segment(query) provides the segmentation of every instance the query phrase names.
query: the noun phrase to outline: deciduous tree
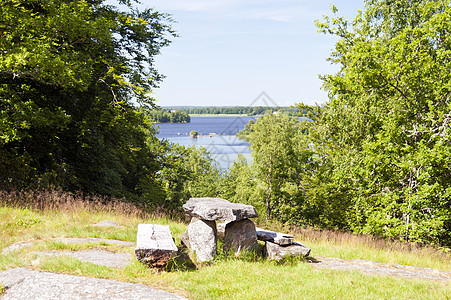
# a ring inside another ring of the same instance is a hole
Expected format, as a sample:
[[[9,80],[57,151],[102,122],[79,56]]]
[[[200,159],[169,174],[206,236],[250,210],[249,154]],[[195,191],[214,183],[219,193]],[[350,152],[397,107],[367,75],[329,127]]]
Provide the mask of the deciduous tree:
[[[365,7],[352,22],[336,17],[317,23],[320,31],[340,37],[329,60],[341,67],[336,74],[322,76],[325,90],[329,93],[330,100],[315,120],[316,130],[311,131],[322,170],[318,171],[324,182],[319,182],[314,193],[328,199],[323,201],[329,205],[329,213],[336,216],[334,225],[356,231],[415,241],[449,245],[451,238],[451,147],[450,139],[451,111],[451,38],[451,6],[449,1],[409,0],[367,0]]]
[[[34,185],[43,186],[56,185],[68,188],[119,196],[138,193],[140,180],[155,173],[159,168],[148,144],[147,137],[153,130],[150,123],[134,109],[135,103],[152,106],[153,102],[149,94],[162,78],[153,67],[153,59],[160,49],[169,43],[168,37],[173,34],[168,16],[150,9],[138,10],[133,6],[133,1],[120,0],[123,9],[107,4],[102,0],[0,0],[0,188],[22,188]]]

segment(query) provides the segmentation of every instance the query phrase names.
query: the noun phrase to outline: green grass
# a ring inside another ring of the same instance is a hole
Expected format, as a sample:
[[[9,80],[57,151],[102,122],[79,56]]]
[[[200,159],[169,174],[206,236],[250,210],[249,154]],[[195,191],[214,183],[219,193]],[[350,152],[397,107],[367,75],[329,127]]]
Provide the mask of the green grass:
[[[189,291],[192,298],[197,299],[329,299],[337,298],[342,299],[372,299],[376,298],[399,299],[415,299],[429,297],[439,299],[446,299],[446,295],[450,295],[451,291],[450,286],[434,282],[411,280],[365,275],[358,272],[325,270],[318,270],[306,263],[299,263],[295,265],[278,265],[268,262],[250,262],[237,260],[233,261],[222,262],[195,272],[168,275],[173,285],[181,287]]]
[[[24,267],[40,270],[147,284],[194,299],[405,299],[450,299],[451,291],[451,283],[380,276],[373,276],[354,271],[318,269],[306,262],[296,260],[280,264],[253,257],[238,259],[221,255],[211,264],[203,265],[197,270],[179,268],[171,272],[159,272],[148,268],[136,261],[122,269],[100,266],[69,257],[37,255],[31,252],[48,250],[73,251],[95,248],[105,249],[111,251],[133,253],[133,247],[124,247],[102,243],[64,244],[53,239],[65,237],[91,237],[135,241],[138,223],[148,223],[169,225],[177,244],[180,244],[180,236],[186,229],[186,224],[161,215],[124,214],[121,210],[80,208],[71,207],[41,210],[22,208],[14,208],[3,206],[0,210],[0,249],[18,241],[35,242],[33,246],[6,255],[0,254],[0,270],[16,267]],[[312,257],[327,256],[345,259],[362,259],[390,263],[432,268],[451,272],[451,260],[449,254],[442,254],[431,248],[422,248],[406,250],[395,246],[348,235],[317,233],[301,231],[295,232],[297,239],[312,249]],[[92,225],[103,220],[111,220],[120,224],[124,227],[97,227]]]

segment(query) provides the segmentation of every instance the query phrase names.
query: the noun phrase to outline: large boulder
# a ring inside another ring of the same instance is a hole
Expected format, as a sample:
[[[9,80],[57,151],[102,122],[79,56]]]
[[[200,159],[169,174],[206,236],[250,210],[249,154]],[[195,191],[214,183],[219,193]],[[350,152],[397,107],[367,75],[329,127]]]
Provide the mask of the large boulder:
[[[135,254],[138,260],[143,263],[152,267],[162,268],[166,265],[170,258],[174,257],[177,253],[178,250],[171,235],[171,232],[168,225],[140,224],[138,226],[136,249],[135,247]]]
[[[288,246],[281,246],[267,241],[265,244],[264,253],[266,257],[270,260],[281,260],[286,257],[294,257],[299,256],[305,257],[309,256],[311,249],[306,247],[299,242],[295,242]]]
[[[243,220],[231,222],[226,224],[225,228],[224,243],[224,250],[226,254],[230,249],[236,254],[234,255],[239,255],[241,251],[246,250],[252,250],[256,249],[258,244],[257,240],[256,229],[255,225],[252,221],[248,219]]]
[[[258,217],[258,214],[253,206],[249,205],[233,203],[221,198],[191,198],[183,207],[185,213],[192,217],[209,221],[237,221],[249,218]]]
[[[217,247],[217,236],[216,225],[215,221],[209,221],[193,218],[188,226],[187,231],[187,235],[184,236],[184,244],[191,248],[196,255],[197,262],[207,262],[212,260],[215,258]],[[187,241],[186,236],[188,239]]]

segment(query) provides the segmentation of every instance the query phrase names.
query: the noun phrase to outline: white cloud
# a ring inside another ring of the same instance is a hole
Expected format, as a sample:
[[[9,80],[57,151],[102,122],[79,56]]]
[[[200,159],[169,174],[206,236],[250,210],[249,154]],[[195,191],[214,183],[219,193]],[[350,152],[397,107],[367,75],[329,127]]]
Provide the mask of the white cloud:
[[[150,4],[160,10],[165,10],[188,11],[216,11],[220,10],[225,9],[231,6],[235,1],[221,0],[154,0]]]
[[[218,13],[229,16],[242,18],[271,20],[281,22],[291,22],[303,17],[316,17],[322,14],[311,7],[315,5],[312,1],[302,0],[214,0],[154,0],[150,4],[158,10],[167,11],[177,11],[200,12]],[[150,5],[148,3],[143,4]]]
[[[309,19],[321,16],[321,13],[306,7],[298,6],[296,7],[283,7],[278,9],[264,8],[251,9],[249,10],[240,12],[240,16],[242,17],[254,19],[262,19],[275,21],[282,22],[293,22],[303,18]]]

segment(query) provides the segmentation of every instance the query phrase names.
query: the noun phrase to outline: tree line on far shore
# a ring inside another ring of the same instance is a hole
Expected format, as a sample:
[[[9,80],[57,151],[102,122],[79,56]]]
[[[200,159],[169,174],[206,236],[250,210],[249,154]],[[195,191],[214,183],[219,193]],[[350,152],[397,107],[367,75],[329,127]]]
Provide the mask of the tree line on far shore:
[[[163,109],[142,109],[143,113],[149,117],[153,122],[160,123],[190,123],[191,119],[188,113],[184,111],[177,110]]]
[[[299,107],[294,106],[290,107],[279,107],[257,106],[213,106],[209,107],[197,106],[176,106],[165,108],[167,109],[178,110],[184,112],[186,112],[190,115],[220,115],[224,114],[253,116],[258,115],[264,115],[267,110],[272,112],[279,111],[290,116],[297,116],[301,113],[306,115],[307,111],[300,111]]]

